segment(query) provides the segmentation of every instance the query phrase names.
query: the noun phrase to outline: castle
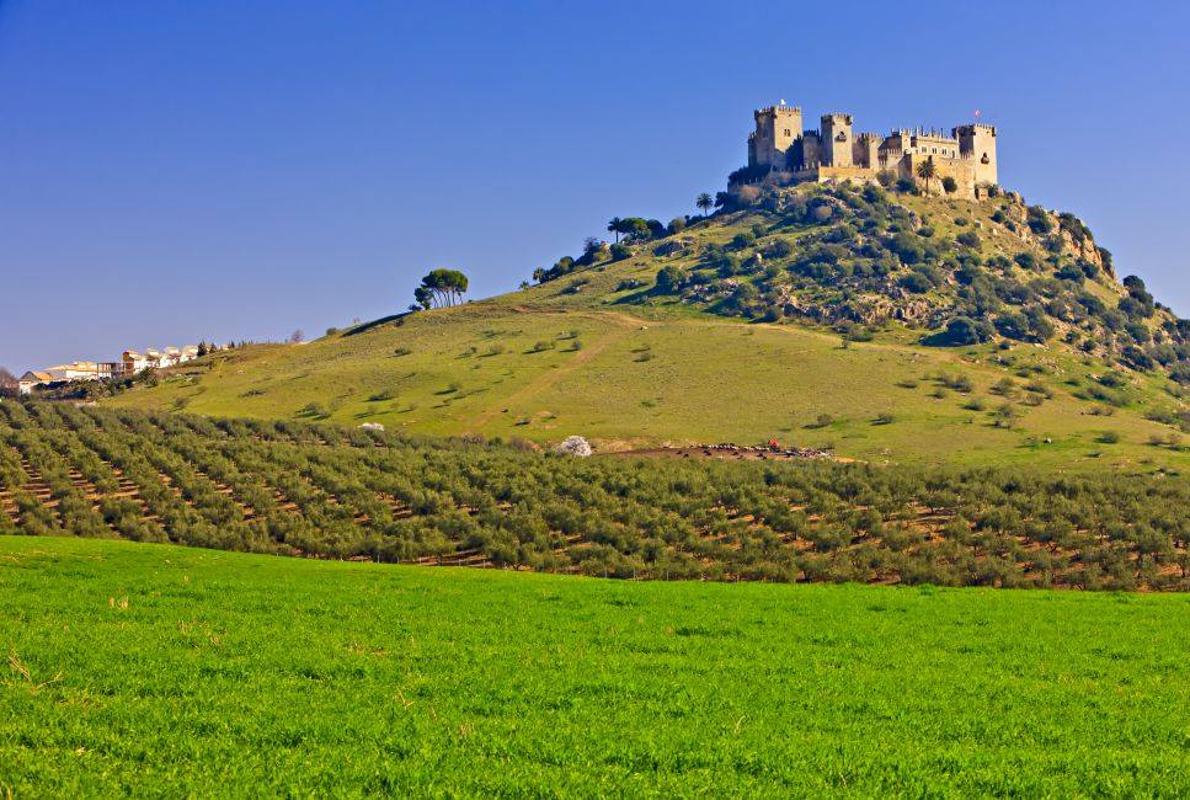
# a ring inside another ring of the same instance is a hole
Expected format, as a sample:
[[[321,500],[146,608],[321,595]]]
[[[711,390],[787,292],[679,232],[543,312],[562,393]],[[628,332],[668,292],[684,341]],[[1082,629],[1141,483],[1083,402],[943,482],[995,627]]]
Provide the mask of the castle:
[[[843,113],[823,114],[818,130],[803,130],[802,108],[786,106],[783,101],[778,105],[754,111],[755,131],[748,136],[748,167],[746,175],[754,179],[772,172],[791,173],[793,182],[876,181],[883,174],[894,179],[906,178],[916,181],[920,187],[932,193],[945,192],[944,183],[952,186],[955,195],[976,199],[983,197],[987,187],[997,183],[996,127],[983,124],[967,124],[954,127],[948,136],[944,131],[898,129],[886,136],[867,132],[853,133],[853,116]],[[919,180],[919,166],[924,162],[933,162],[934,176],[928,181]]]

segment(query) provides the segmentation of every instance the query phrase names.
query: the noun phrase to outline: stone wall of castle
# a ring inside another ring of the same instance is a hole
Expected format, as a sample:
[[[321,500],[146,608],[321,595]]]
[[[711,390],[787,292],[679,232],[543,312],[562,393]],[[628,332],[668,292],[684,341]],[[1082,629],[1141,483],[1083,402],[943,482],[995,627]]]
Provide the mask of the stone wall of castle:
[[[983,187],[997,183],[996,127],[979,124],[956,126],[951,132],[901,129],[884,136],[872,133],[854,133],[852,115],[842,113],[822,115],[819,130],[803,130],[801,108],[779,105],[755,111],[756,128],[748,140],[748,164],[753,177],[767,170],[792,173],[797,181],[876,181],[882,172],[916,181],[923,190],[927,182],[916,175],[922,161],[933,161],[935,177],[929,181],[929,192],[941,192],[943,179],[952,177],[958,186],[956,195],[971,198],[981,197]]]

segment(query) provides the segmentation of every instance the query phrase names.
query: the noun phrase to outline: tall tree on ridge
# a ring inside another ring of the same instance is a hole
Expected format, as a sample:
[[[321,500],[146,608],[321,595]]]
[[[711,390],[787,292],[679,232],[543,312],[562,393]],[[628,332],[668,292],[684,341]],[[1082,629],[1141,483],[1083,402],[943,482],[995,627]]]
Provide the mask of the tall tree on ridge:
[[[443,268],[437,268],[429,272],[422,280],[421,285],[415,289],[415,301],[424,309],[439,307],[453,306],[460,300],[467,290],[470,281],[465,274],[458,270]]]

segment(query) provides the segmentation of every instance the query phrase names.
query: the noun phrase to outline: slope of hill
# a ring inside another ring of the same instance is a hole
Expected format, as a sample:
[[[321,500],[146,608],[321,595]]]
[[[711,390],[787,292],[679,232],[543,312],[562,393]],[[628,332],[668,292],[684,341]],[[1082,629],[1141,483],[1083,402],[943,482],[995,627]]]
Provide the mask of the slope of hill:
[[[779,440],[878,462],[1043,463],[1095,466],[1110,463],[1188,464],[1179,429],[1187,426],[1188,326],[1155,303],[1138,280],[1116,281],[1110,257],[1077,219],[1026,206],[1015,194],[977,203],[867,189],[804,187],[751,189],[714,217],[587,253],[539,272],[542,283],[518,292],[457,307],[389,318],[301,346],[257,346],[209,357],[109,401],[117,405],[263,417],[372,421],[410,431],[514,437],[545,443],[579,432],[606,450],[670,443]]]
[[[565,789],[574,795],[765,796],[896,795],[1185,797],[1190,791],[1185,755],[1186,681],[1176,679],[1188,658],[1187,597],[847,586],[792,586],[619,582],[522,574],[319,562],[110,541],[0,537],[0,638],[7,663],[0,690],[0,795],[103,797],[150,794],[177,796],[539,796]]]

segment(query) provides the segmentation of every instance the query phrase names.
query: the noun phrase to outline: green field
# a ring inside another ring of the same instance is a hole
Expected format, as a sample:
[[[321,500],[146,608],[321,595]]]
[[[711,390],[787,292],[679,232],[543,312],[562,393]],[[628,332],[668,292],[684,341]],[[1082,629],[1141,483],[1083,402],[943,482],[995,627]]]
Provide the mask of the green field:
[[[0,672],[0,796],[350,796],[363,794],[501,796],[817,796],[821,795],[1183,797],[1190,793],[1189,596],[884,587],[622,582],[500,572],[309,561],[110,541],[0,536],[0,643],[8,662]]]

